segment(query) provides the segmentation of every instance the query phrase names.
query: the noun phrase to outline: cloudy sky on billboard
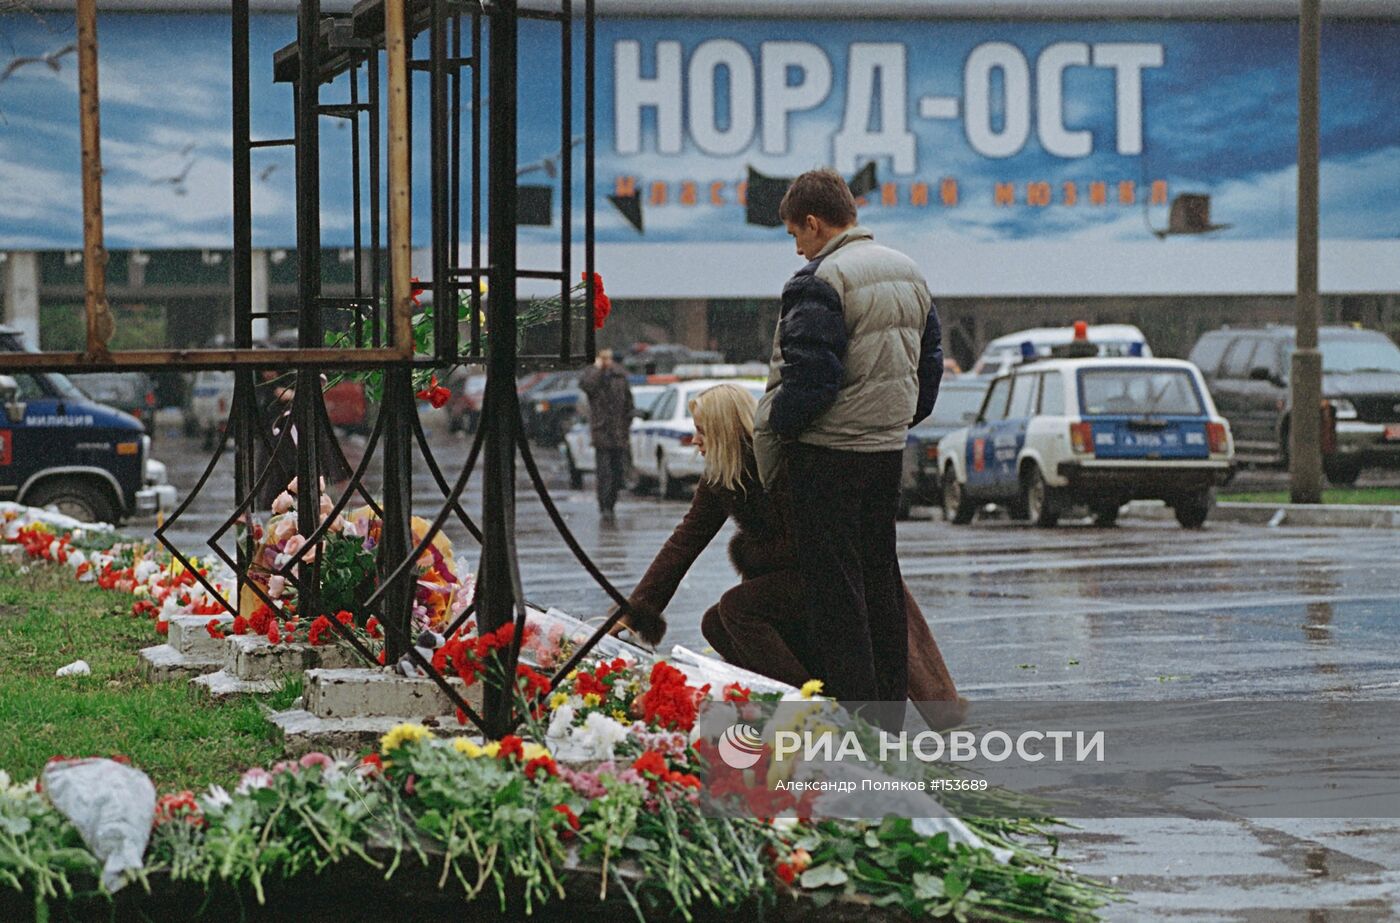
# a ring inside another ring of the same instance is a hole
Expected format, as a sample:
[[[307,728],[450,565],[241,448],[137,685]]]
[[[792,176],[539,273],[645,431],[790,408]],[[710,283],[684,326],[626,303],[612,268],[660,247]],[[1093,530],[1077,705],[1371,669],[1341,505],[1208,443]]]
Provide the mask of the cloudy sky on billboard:
[[[873,160],[878,184],[867,196],[861,218],[873,227],[934,240],[1100,242],[1146,241],[1168,226],[1172,200],[1182,194],[1208,194],[1213,236],[1235,240],[1292,239],[1296,147],[1296,25],[1286,22],[725,21],[622,19],[600,22],[598,44],[598,236],[604,242],[753,242],[781,239],[783,229],[747,225],[743,203],[749,170],[780,177],[830,163],[851,174]],[[214,14],[105,14],[100,21],[103,149],[108,246],[224,247],[231,242],[231,150],[228,19]],[[1322,233],[1332,239],[1386,240],[1400,235],[1400,79],[1393,51],[1400,43],[1398,23],[1329,22],[1324,32],[1322,75]],[[75,54],[15,66],[0,86],[0,247],[73,247],[81,242]],[[522,27],[522,163],[555,154],[559,147],[558,26],[533,22]],[[274,139],[291,133],[291,86],[272,83],[271,53],[295,38],[292,15],[253,16],[253,133]],[[294,178],[290,148],[270,148],[253,154],[254,236],[261,247],[295,242]],[[323,241],[335,246],[351,239],[349,131],[344,119],[322,121]],[[0,74],[13,59],[58,53],[75,38],[69,13],[0,17]],[[415,85],[415,242],[427,243],[427,78],[420,72]],[[639,233],[606,199],[618,191],[639,196],[644,230]],[[348,81],[322,88],[326,101],[348,100]],[[525,239],[557,239],[557,228],[524,229]],[[558,184],[537,169],[522,182]],[[575,110],[582,131],[581,80]]]

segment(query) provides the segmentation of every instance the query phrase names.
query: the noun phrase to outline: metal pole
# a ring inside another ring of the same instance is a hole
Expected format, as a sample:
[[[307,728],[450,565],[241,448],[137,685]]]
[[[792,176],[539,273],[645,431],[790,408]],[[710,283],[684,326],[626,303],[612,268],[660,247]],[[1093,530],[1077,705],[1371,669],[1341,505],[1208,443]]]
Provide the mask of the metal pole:
[[[513,619],[512,554],[514,525],[515,443],[519,419],[518,399],[514,381],[517,347],[516,291],[517,271],[516,220],[517,194],[517,0],[500,0],[489,18],[490,59],[489,70],[488,232],[490,252],[490,295],[487,306],[489,328],[485,422],[483,530],[479,620],[481,634],[495,630]],[[498,737],[508,729],[512,701],[509,688],[491,682],[484,691],[484,716],[487,734]]]
[[[250,98],[249,75],[249,0],[232,0],[232,47],[231,51],[233,163],[233,245],[232,264],[233,338],[236,349],[252,348],[252,280]]]
[[[409,188],[408,72],[404,0],[386,0],[384,8],[388,87],[390,314],[391,342],[409,359],[413,353],[411,271],[411,204]],[[406,363],[398,363],[386,369],[383,411],[388,414],[384,462],[384,517],[380,563],[381,575],[395,569],[412,551],[411,514],[411,414],[416,413],[412,393],[412,370]],[[386,633],[386,663],[395,663],[407,648],[402,641],[409,637],[413,586],[412,568],[386,589],[382,616],[391,627]]]
[[[249,64],[249,0],[232,0],[231,41],[233,180],[232,309],[234,346],[239,349],[252,349],[251,151]],[[235,447],[235,505],[241,508],[256,482],[256,461],[257,419],[254,369],[245,368],[234,371],[235,386],[231,417]],[[236,542],[239,601],[242,597],[248,566],[255,548],[250,516],[242,542]]]
[[[409,188],[408,85],[407,49],[404,16],[404,0],[385,0],[385,37],[387,57],[388,97],[390,292],[392,345],[410,356],[413,352],[411,274],[411,208]]]
[[[301,0],[298,21],[298,76],[295,89],[297,204],[298,296],[299,306],[298,342],[301,349],[324,346],[321,312],[319,154],[320,0]],[[320,400],[320,376],[316,368],[306,367],[298,370],[290,424],[296,437],[298,533],[306,537],[316,531],[320,521],[320,431],[316,402]],[[304,562],[298,567],[298,614],[310,620],[320,614],[318,561]]]
[[[1290,424],[1291,495],[1294,503],[1320,503],[1322,498],[1321,421],[1321,355],[1317,348],[1320,311],[1318,292],[1318,242],[1319,220],[1318,185],[1319,155],[1319,104],[1320,0],[1301,0],[1299,58],[1299,96],[1296,303],[1296,344],[1292,359],[1292,409]]]
[[[445,0],[431,0],[430,53],[430,152],[432,241],[431,245],[434,334],[434,353],[439,364],[454,364],[457,350],[457,317],[451,268],[456,262],[450,253],[449,156],[449,118],[447,72],[447,17]]]
[[[584,96],[585,112],[584,134],[585,138],[584,186],[585,206],[585,304],[586,308],[584,321],[585,359],[590,362],[596,357],[596,332],[593,320],[595,304],[594,286],[595,264],[594,240],[595,236],[595,197],[596,175],[595,165],[596,133],[596,108],[595,104],[596,76],[595,60],[596,54],[595,0],[585,0]]]
[[[109,359],[108,343],[114,331],[115,323],[107,302],[105,291],[106,254],[103,239],[103,226],[97,43],[96,22],[96,0],[78,0],[76,11],[77,16],[82,177],[82,194],[84,217],[84,264],[86,331],[86,359]]]
[[[561,46],[560,50],[561,116],[560,202],[561,222],[561,334],[559,356],[561,362],[570,362],[573,353],[571,288],[572,276],[572,201],[573,179],[572,161],[573,135],[573,89],[572,72],[573,20],[571,0],[562,0]]]

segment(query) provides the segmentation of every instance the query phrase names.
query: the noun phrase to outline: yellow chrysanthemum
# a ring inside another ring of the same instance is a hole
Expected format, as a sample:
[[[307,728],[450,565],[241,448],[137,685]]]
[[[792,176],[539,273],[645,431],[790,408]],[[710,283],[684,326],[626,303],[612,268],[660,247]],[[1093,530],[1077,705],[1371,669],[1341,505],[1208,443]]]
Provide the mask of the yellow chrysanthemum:
[[[823,689],[823,682],[817,679],[812,679],[803,684],[800,690],[800,695],[805,699],[810,699],[822,693]]]
[[[627,723],[628,717],[625,711],[619,708],[612,711],[612,717],[621,723]]]
[[[566,704],[568,699],[568,694],[561,692],[555,692],[550,698],[548,703],[550,710],[556,710]]]
[[[543,746],[537,743],[525,743],[523,746],[523,758],[525,763],[542,756],[547,757],[551,756],[548,750]]]
[[[484,754],[483,748],[468,738],[459,737],[453,740],[453,746],[456,751],[470,758],[478,758]]]
[[[571,681],[575,680],[577,676],[579,671],[575,669],[569,672],[566,677],[566,681]]]
[[[433,734],[429,729],[421,725],[412,723],[405,723],[396,726],[381,739],[381,754],[386,755],[405,744],[431,738]]]
[[[595,693],[589,693],[583,696],[583,704],[588,707],[596,707],[601,704],[601,697]]]
[[[496,758],[500,749],[500,745],[498,741],[492,741],[484,746],[482,749],[482,755],[491,758]]]

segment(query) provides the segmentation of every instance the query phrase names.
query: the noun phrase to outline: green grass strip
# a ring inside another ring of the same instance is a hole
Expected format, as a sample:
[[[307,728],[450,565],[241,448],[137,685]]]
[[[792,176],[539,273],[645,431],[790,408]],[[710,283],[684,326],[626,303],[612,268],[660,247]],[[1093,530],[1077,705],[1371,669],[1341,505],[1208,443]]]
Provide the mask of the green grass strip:
[[[0,750],[0,767],[17,780],[36,776],[52,756],[124,755],[150,775],[159,790],[201,789],[212,783],[232,784],[247,766],[267,764],[281,758],[258,700],[247,698],[219,705],[196,699],[186,680],[152,683],[140,677],[138,650],[161,642],[150,619],[130,616],[132,597],[75,582],[71,569],[36,563],[25,572],[11,564],[0,564],[0,730],[5,744]],[[299,692],[299,683],[259,700],[274,708],[285,708]],[[56,669],[81,658],[93,668],[90,676],[57,678]]]

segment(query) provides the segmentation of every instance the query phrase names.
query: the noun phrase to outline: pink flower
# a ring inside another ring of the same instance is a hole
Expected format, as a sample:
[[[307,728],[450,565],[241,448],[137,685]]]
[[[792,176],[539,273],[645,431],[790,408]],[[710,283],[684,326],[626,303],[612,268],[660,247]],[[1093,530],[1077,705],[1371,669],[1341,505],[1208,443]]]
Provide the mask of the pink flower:
[[[289,511],[293,506],[295,501],[292,495],[287,491],[282,491],[274,500],[272,504],[272,512],[276,514],[283,514]]]
[[[286,491],[295,494],[298,488],[298,477],[293,477],[287,485]]]
[[[273,541],[280,542],[295,534],[298,525],[293,517],[287,517],[278,521],[273,530]]]
[[[306,542],[305,538],[299,534],[292,534],[286,541],[282,549],[283,554],[293,556],[305,546]]]
[[[333,507],[333,502],[328,494],[322,494],[320,497],[320,508],[321,516],[324,518],[329,516]]]
[[[269,578],[267,591],[269,596],[273,599],[279,599],[283,594],[285,590],[286,580],[284,576],[278,575],[274,575]]]
[[[271,787],[273,783],[273,775],[261,767],[253,767],[245,771],[235,792],[242,794],[252,790]]]
[[[334,768],[334,760],[326,754],[316,751],[305,754],[298,762],[304,768],[309,769],[315,766],[320,766],[323,772]]]

